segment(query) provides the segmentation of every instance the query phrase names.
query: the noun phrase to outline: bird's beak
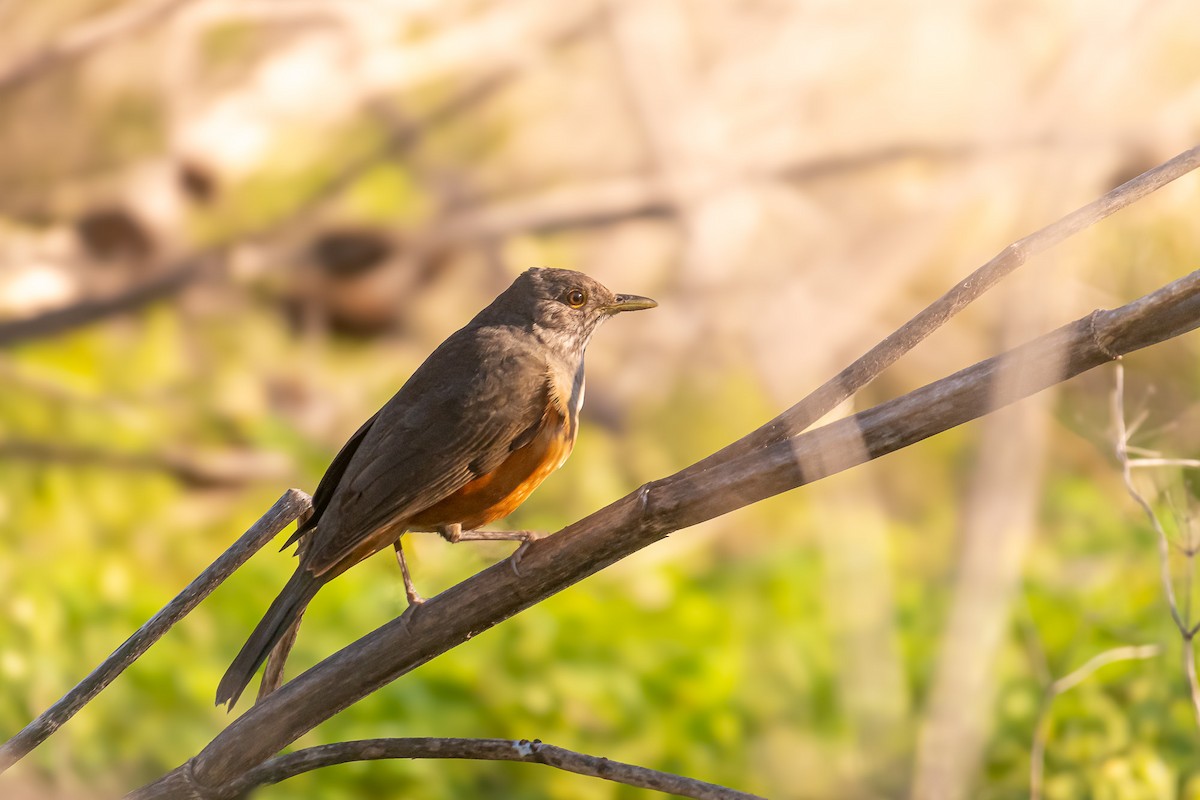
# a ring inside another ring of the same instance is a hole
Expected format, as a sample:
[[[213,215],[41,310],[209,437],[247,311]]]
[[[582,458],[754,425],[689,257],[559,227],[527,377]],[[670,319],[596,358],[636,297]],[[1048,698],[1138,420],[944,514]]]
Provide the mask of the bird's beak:
[[[605,311],[610,315],[622,312],[654,308],[659,304],[652,299],[642,296],[627,294],[618,294],[613,303],[606,306]]]

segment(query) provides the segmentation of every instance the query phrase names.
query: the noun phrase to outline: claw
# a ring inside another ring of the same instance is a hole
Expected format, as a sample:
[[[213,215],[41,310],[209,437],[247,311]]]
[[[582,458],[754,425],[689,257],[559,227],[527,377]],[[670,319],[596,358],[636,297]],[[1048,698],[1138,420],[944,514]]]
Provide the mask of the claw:
[[[398,618],[401,623],[407,625],[411,620],[412,616],[418,608],[424,604],[425,599],[418,595],[409,598],[409,604]]]
[[[510,564],[515,575],[519,578],[523,578],[520,568],[520,563],[525,553],[532,543],[543,537],[543,534],[533,531],[528,531],[523,539],[521,543],[510,558]]]

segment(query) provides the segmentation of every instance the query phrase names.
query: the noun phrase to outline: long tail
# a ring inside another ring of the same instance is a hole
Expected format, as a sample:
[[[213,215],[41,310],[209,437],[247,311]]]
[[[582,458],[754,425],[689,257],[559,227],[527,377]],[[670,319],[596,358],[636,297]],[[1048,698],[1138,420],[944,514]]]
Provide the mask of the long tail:
[[[324,582],[300,566],[296,571],[269,608],[225,673],[217,689],[216,705],[227,704],[231,710],[259,667],[264,662],[275,645],[302,614]]]

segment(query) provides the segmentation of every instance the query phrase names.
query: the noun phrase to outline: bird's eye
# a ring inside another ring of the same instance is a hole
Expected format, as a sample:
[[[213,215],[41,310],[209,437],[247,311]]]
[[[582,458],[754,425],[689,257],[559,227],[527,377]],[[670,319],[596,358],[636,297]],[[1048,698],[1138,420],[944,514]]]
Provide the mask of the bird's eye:
[[[564,296],[566,303],[573,308],[578,308],[584,305],[587,299],[587,293],[581,289],[575,288],[567,291]]]

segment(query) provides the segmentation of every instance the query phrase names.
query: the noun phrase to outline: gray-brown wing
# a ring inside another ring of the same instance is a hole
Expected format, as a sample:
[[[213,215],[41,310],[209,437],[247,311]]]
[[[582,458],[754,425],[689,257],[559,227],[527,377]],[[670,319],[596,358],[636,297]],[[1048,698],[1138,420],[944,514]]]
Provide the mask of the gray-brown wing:
[[[447,497],[474,478],[494,469],[540,425],[545,412],[545,367],[532,348],[506,331],[467,328],[451,337],[439,347],[377,415],[350,460],[320,520],[311,549],[305,558],[308,568],[319,575],[348,556],[382,525],[411,515]],[[487,371],[478,369],[480,363],[488,363]]]

